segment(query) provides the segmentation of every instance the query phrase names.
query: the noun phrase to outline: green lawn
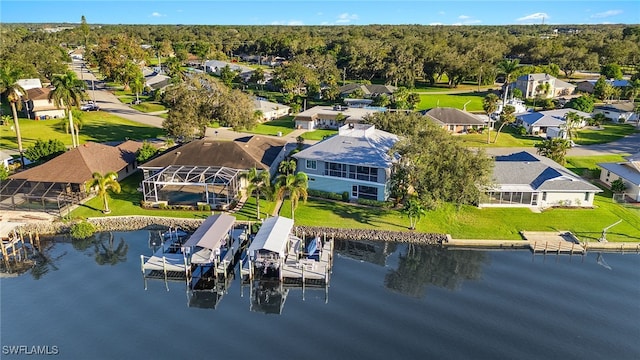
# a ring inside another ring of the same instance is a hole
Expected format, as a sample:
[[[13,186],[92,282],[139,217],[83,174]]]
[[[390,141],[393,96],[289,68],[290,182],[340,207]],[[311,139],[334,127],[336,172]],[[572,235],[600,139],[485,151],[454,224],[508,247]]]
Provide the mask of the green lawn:
[[[130,106],[132,107],[132,108],[145,113],[155,112],[167,110],[167,108],[163,105],[159,103],[155,102],[143,102],[139,104]]]
[[[479,93],[447,94],[438,94],[420,93],[420,101],[415,109],[420,110],[424,110],[439,107],[450,107],[462,109],[467,102],[466,109],[468,111],[475,111],[482,112],[483,110],[482,102],[487,92],[481,92]]]
[[[280,119],[269,121],[259,124],[251,130],[243,130],[243,132],[255,134],[270,135],[276,136],[280,131],[283,136],[291,133],[294,129],[294,125],[293,116],[288,116]]]
[[[140,140],[159,137],[164,135],[164,130],[159,128],[149,127],[142,124],[124,119],[106,112],[98,111],[96,112],[83,112],[82,119],[84,124],[80,131],[79,139],[81,143],[89,141],[99,142],[112,141],[122,141],[128,139]],[[39,121],[24,119],[19,119],[24,148],[34,144],[37,139],[58,139],[67,145],[72,145],[71,136],[64,131],[57,128],[57,124],[62,120],[58,119]],[[17,142],[15,133],[10,126],[0,126],[0,147],[12,149],[17,149]]]
[[[574,141],[580,145],[589,145],[606,143],[621,139],[627,135],[634,133],[636,130],[634,125],[630,124],[620,124],[608,123],[601,126],[605,129],[600,130],[588,129],[583,129],[578,131],[578,137]]]
[[[620,162],[624,161],[624,156],[628,156],[630,154],[618,154],[614,155],[586,156],[575,157],[575,156],[566,158],[566,167],[583,177],[595,179],[599,178],[600,169],[598,168],[597,163],[612,162]]]
[[[482,133],[460,135],[459,137],[466,146],[475,147],[532,147],[543,139],[537,136],[528,136],[530,135],[523,136],[517,133],[515,128],[510,126],[505,126],[499,134],[497,143],[493,143],[497,133],[495,130],[490,132],[490,139],[491,143],[487,145],[487,135],[486,131]]]
[[[337,130],[331,130],[319,129],[314,131],[304,132],[301,136],[306,140],[323,140],[325,137],[330,136],[337,134]]]

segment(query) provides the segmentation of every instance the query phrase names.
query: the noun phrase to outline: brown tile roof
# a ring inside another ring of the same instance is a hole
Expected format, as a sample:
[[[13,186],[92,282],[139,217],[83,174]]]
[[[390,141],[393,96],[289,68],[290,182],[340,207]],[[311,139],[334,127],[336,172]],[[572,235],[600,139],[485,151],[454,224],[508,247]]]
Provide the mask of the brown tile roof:
[[[33,100],[47,100],[49,99],[49,95],[52,90],[51,88],[35,88],[27,90],[26,90],[28,98],[28,99]]]
[[[193,141],[173,149],[139,166],[145,168],[163,168],[171,165],[194,166],[222,166],[237,169],[249,169],[254,167],[268,170],[286,143],[284,140],[262,136],[250,136],[231,141],[203,139]]]
[[[15,179],[26,179],[30,181],[35,181],[69,183],[83,183],[91,179],[94,172],[104,173],[112,171],[117,172],[124,168],[135,160],[135,151],[143,145],[139,142],[128,141],[118,146],[112,146],[89,142],[70,150],[59,156],[43,164],[27,170],[15,174],[9,177]]]

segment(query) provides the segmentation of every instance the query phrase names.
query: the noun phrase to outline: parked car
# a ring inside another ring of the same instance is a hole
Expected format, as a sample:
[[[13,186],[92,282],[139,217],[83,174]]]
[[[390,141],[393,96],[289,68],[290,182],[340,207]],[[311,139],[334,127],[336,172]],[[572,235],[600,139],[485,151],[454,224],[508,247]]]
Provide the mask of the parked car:
[[[82,107],[79,108],[83,111],[96,111],[100,110],[99,106],[96,104],[92,102],[80,106]]]

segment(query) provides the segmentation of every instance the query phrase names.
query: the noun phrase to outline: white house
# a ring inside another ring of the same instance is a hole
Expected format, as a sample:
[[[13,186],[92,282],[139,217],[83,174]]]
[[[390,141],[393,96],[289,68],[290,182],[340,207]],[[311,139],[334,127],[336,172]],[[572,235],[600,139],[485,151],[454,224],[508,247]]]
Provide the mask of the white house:
[[[524,126],[528,134],[543,136],[551,136],[566,125],[565,117],[569,112],[573,112],[585,119],[591,118],[591,114],[580,111],[570,108],[563,108],[554,110],[535,112],[529,112],[520,114],[516,114],[516,124]],[[583,120],[579,126],[580,127],[586,126],[586,120]],[[552,128],[556,131],[551,130],[552,135],[547,131]]]
[[[288,115],[290,111],[290,107],[286,105],[281,104],[267,101],[261,98],[257,98],[253,100],[253,102],[255,111],[261,111],[262,115],[261,121],[267,121],[272,120]]]
[[[25,91],[27,92],[27,98],[23,100],[23,110],[26,114],[28,118],[39,120],[46,119],[64,118],[66,116],[64,108],[57,107],[53,101],[49,99],[50,94],[52,90],[51,88],[33,88]]]
[[[576,86],[558,79],[548,74],[537,73],[539,74],[529,74],[518,77],[515,83],[515,87],[521,91],[524,97],[529,98],[540,96],[544,98],[554,98],[554,97],[570,95],[574,93]],[[548,92],[545,91],[546,84],[548,84]]]
[[[309,178],[308,185],[309,189],[342,194],[347,192],[352,199],[359,198],[382,201],[388,198],[390,190],[389,182],[391,174],[391,165],[396,160],[387,153],[399,139],[396,135],[377,129],[373,125],[363,124],[349,124],[341,127],[338,134],[315,144],[293,155],[297,160],[297,170],[306,173]]]
[[[294,119],[296,128],[310,130],[319,129],[337,129],[346,124],[353,124],[363,122],[365,116],[377,112],[384,111],[384,108],[373,108],[352,107],[337,105],[333,106],[316,106],[311,108],[296,115]]]
[[[621,102],[619,103],[614,103],[599,105],[595,106],[594,110],[594,114],[601,113],[605,115],[609,119],[616,122],[620,121],[623,122],[632,121],[636,121],[638,115],[634,113],[635,108],[635,104],[632,102]]]
[[[603,191],[552,160],[527,152],[523,151],[508,155],[495,157],[495,165],[493,171],[493,187],[486,192],[487,197],[480,202],[480,207],[518,207],[545,208],[555,206],[582,207],[592,207],[595,193]]]
[[[610,186],[612,182],[621,178],[626,187],[625,194],[635,201],[640,202],[640,152],[639,152],[629,157],[625,158],[626,162],[610,163],[598,163],[597,165],[602,168],[600,176],[601,181]]]

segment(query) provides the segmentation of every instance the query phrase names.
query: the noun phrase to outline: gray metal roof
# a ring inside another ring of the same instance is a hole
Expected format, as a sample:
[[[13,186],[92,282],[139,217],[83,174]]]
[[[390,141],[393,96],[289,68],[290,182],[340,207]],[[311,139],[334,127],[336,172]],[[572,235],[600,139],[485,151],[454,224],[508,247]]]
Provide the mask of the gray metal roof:
[[[484,121],[480,120],[472,114],[462,110],[454,108],[433,108],[425,112],[426,116],[443,125],[485,125]]]
[[[383,168],[390,167],[393,161],[392,157],[388,155],[388,152],[399,139],[396,135],[377,129],[359,130],[357,126],[353,131],[340,132],[344,135],[338,135],[331,137],[293,155],[294,158],[298,159],[319,160],[327,162],[332,162],[365,166]]]
[[[520,152],[509,156],[496,158],[493,174],[494,183],[499,186],[508,185],[528,185],[532,190],[545,191],[591,191],[600,192],[601,190],[560,165],[549,159],[526,152]],[[516,161],[517,158],[528,159],[524,161]],[[536,160],[530,160],[532,156]]]
[[[598,163],[597,165],[621,177],[634,184],[640,185],[640,172],[628,164],[614,163]]]
[[[580,116],[584,118],[590,118],[591,114],[573,109],[569,108],[559,109],[546,111],[534,112],[520,114],[516,114],[516,118],[530,125],[552,127],[557,127],[565,123],[564,119],[567,113],[573,112]]]
[[[183,247],[194,247],[196,246],[212,250],[220,247],[221,243],[233,227],[235,223],[235,217],[227,214],[217,214],[207,218],[189,238]]]
[[[277,253],[283,257],[294,223],[293,219],[278,216],[266,219],[263,223],[248,249],[250,256],[255,257],[255,252],[262,250],[266,250]]]

